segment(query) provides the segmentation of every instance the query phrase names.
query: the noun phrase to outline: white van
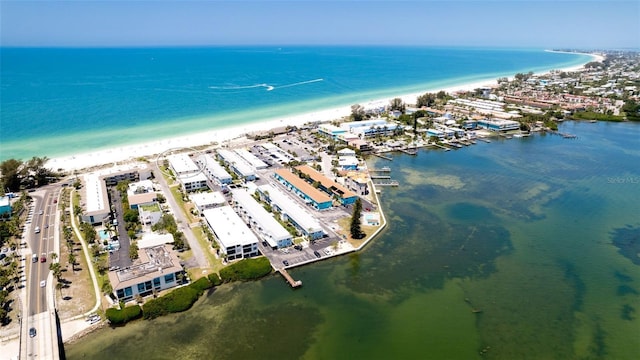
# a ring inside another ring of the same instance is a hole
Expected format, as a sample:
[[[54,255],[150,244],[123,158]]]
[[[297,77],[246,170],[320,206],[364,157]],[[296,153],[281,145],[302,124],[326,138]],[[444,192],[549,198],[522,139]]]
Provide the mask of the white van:
[[[38,226],[35,227],[35,231],[36,235],[38,233],[40,233],[40,227]]]
[[[38,256],[37,254],[33,254],[32,257],[32,261],[33,263],[37,263],[38,261]]]

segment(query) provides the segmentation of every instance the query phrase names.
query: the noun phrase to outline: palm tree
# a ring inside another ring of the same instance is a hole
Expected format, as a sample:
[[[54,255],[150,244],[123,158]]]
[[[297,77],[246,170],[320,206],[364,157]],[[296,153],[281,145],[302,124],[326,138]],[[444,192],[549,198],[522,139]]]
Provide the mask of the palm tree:
[[[56,263],[51,263],[49,266],[49,268],[52,272],[54,277],[59,281],[60,281],[61,275],[61,267],[60,263],[54,262]]]
[[[70,266],[71,264],[72,270],[72,272],[76,273],[75,272],[75,266],[76,258],[74,253],[72,252],[70,252],[68,258],[68,262]]]
[[[51,254],[51,258],[54,263],[55,261],[58,257],[57,253],[53,252]]]
[[[56,286],[56,289],[59,290],[60,294],[61,299],[62,298],[62,294],[61,291],[64,286],[60,280],[61,279],[58,279],[55,286]]]
[[[109,238],[113,237],[111,235],[114,231],[115,233],[115,228],[112,222],[108,222],[104,224],[105,232],[106,230],[109,235]]]

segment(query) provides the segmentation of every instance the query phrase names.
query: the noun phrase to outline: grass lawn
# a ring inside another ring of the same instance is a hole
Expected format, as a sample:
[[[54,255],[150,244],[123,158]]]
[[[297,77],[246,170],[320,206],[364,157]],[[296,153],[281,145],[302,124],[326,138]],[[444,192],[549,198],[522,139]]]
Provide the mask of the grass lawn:
[[[364,233],[365,233],[365,237],[361,239],[353,239],[350,234],[350,227],[351,217],[346,217],[338,220],[339,229],[335,229],[337,234],[346,236],[345,240],[351,244],[352,246],[357,247],[368,240],[372,235],[380,226],[374,226],[362,225],[361,228]]]

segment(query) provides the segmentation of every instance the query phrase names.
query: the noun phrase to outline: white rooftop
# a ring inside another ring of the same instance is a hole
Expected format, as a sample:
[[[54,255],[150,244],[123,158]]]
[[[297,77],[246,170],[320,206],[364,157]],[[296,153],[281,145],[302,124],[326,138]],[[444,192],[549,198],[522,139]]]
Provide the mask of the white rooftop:
[[[278,247],[277,241],[283,240],[291,238],[291,234],[273,217],[273,215],[265,210],[262,205],[253,198],[250,193],[243,189],[234,189],[232,192],[234,200],[240,204],[249,217],[259,225],[258,232],[264,234],[264,239],[268,242],[271,247]]]
[[[166,158],[169,161],[170,165],[177,174],[178,175],[183,174],[194,173],[200,171],[200,169],[190,157],[185,153],[179,154],[170,155]]]
[[[305,229],[310,232],[322,231],[322,228],[316,219],[306,210],[294,202],[295,201],[277,188],[267,184],[259,186],[259,188],[263,193],[267,192],[269,197],[285,214],[296,222],[300,227]]]
[[[142,235],[142,239],[138,240],[137,243],[139,249],[155,247],[161,245],[170,243],[174,243],[174,239],[172,235],[168,233],[166,234],[150,233],[146,233]]]
[[[180,181],[184,184],[185,183],[198,182],[205,181],[205,183],[208,179],[205,174],[201,173],[193,173],[189,174],[184,174],[179,176]]]
[[[106,203],[109,199],[106,199],[106,186],[99,176],[94,173],[89,173],[84,176],[85,181],[86,193],[86,202],[85,207],[87,213],[91,213],[97,211],[102,211],[106,209]]]
[[[226,169],[217,162],[212,156],[207,154],[199,156],[198,161],[204,166],[205,170],[216,178],[220,180],[230,179],[233,177],[225,170]]]
[[[225,149],[220,149],[216,151],[218,151],[218,155],[222,157],[225,161],[229,163],[239,172],[241,176],[246,177],[255,175],[254,171],[251,165],[245,160],[236,153]]]
[[[200,207],[212,204],[222,204],[226,202],[225,198],[221,192],[205,192],[199,193],[190,194],[189,197],[194,204],[198,207]]]
[[[141,181],[130,183],[127,190],[128,195],[130,195],[135,194],[137,190],[144,190],[140,193],[150,192],[154,191],[154,185],[152,181],[150,180],[141,180]]]
[[[268,167],[268,165],[257,157],[245,149],[236,149],[235,152],[241,157],[249,163],[254,169],[259,170],[264,169]]]
[[[230,206],[223,206],[221,207],[204,210],[203,214],[207,222],[212,229],[221,245],[225,248],[237,246],[250,245],[258,242],[257,238],[244,222],[233,210]]]

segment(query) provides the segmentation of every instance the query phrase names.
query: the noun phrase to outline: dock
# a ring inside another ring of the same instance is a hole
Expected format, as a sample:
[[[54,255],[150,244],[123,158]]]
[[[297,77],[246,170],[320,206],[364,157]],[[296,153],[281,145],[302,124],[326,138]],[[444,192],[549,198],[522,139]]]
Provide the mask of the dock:
[[[480,137],[478,137],[477,140],[482,141],[487,143],[491,143],[491,140]]]
[[[391,168],[389,167],[383,167],[379,169],[369,169],[369,172],[391,172]]]
[[[435,143],[431,144],[446,151],[450,151],[451,149],[448,147],[442,145],[440,144]]]
[[[286,270],[287,269],[281,268],[283,269],[277,269],[277,270],[285,279],[290,285],[294,289],[302,286],[302,281],[300,280],[294,280],[291,276]]]
[[[389,175],[371,175],[370,178],[373,179],[389,179],[392,177]]]
[[[376,182],[375,181],[374,186],[378,187],[379,186],[390,186],[395,187],[399,186],[399,182],[395,180],[389,180],[391,181],[383,182]]]
[[[406,154],[416,156],[417,154],[417,150],[408,148],[401,148],[403,149],[398,149],[402,152]]]
[[[377,156],[386,160],[392,161],[393,159],[393,158],[383,155],[379,153],[373,153],[373,155]]]

